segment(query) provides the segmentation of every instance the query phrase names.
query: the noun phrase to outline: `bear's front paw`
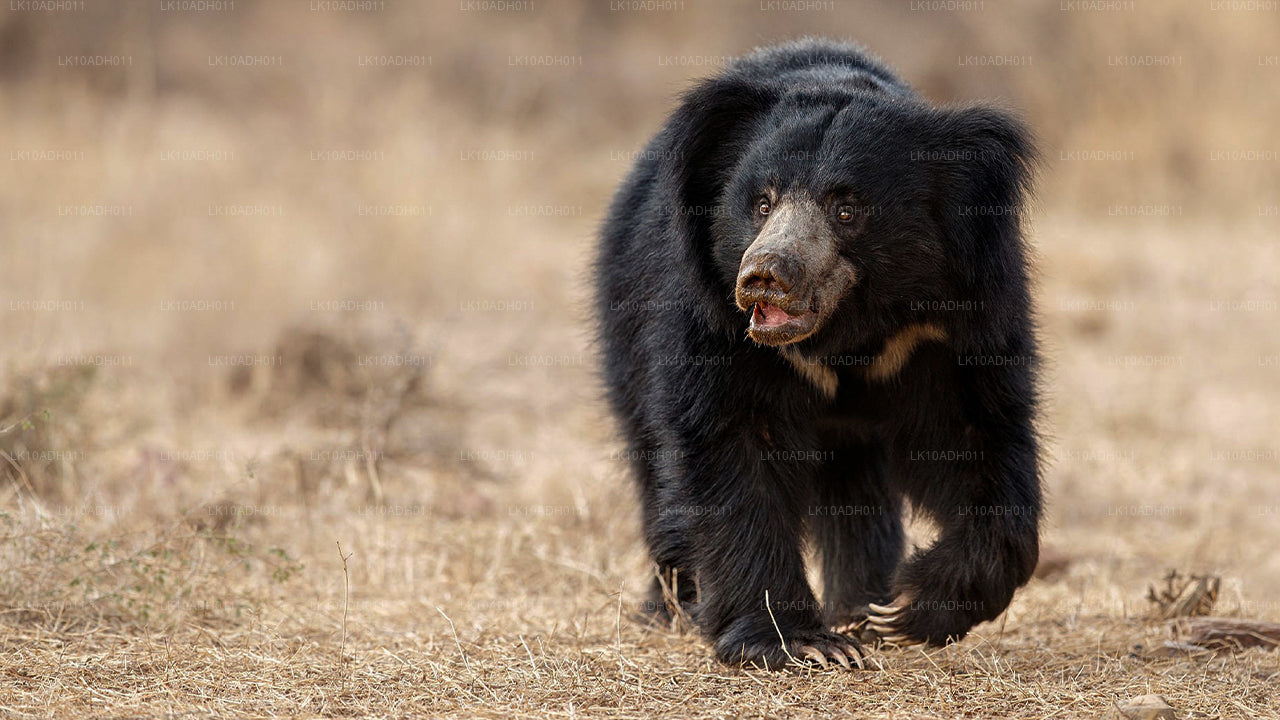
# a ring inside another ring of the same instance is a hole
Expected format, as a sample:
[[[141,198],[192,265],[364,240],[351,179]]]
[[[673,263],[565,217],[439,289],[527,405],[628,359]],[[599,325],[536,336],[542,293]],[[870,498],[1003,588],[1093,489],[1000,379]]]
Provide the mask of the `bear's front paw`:
[[[870,611],[865,627],[875,633],[881,642],[904,647],[925,643],[935,646],[941,646],[961,640],[982,615],[981,601],[938,601],[914,600],[908,595],[899,595],[889,606],[873,604],[868,605]]]
[[[895,599],[887,605],[871,604],[867,626],[876,632],[882,641],[902,646],[924,643],[940,646],[961,640],[977,624],[995,619],[1008,607],[1016,589],[1026,581],[1035,565],[1036,543],[1034,536],[1027,538],[1013,536],[1006,542],[993,545],[989,539],[962,534],[956,534],[939,540],[937,544],[900,568],[895,577]],[[967,558],[986,557],[978,572]]]
[[[871,603],[868,607],[869,612],[865,622],[861,627],[874,633],[881,642],[893,644],[903,647],[927,642],[927,635],[916,635],[909,629],[913,624],[909,617],[910,599],[901,596],[886,606]]]
[[[836,666],[850,671],[854,666],[865,670],[865,664],[860,643],[856,639],[836,632],[820,629],[787,633],[785,641],[779,637],[776,631],[771,629],[772,635],[744,640],[723,638],[716,643],[718,659],[730,665],[756,666],[769,670],[779,670],[785,667],[820,667],[826,670]]]

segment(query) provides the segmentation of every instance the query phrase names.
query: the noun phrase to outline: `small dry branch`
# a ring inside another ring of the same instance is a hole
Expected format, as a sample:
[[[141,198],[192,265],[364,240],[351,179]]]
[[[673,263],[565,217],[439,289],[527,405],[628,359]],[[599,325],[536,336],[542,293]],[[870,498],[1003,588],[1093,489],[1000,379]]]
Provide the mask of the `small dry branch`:
[[[1176,570],[1170,570],[1164,579],[1164,587],[1158,591],[1154,586],[1149,586],[1147,600],[1155,606],[1154,613],[1161,619],[1207,615],[1211,613],[1216,602],[1220,585],[1220,578],[1212,575],[1191,575],[1185,578]]]
[[[1180,618],[1173,625],[1174,636],[1179,642],[1209,649],[1236,651],[1252,647],[1264,647],[1270,649],[1280,648],[1280,624],[1253,620],[1215,617]]]

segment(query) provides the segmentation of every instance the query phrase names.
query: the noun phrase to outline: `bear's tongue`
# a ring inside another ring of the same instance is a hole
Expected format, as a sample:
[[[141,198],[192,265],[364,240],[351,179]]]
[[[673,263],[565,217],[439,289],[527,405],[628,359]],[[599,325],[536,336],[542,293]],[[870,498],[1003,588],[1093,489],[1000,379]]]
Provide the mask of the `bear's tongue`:
[[[782,309],[774,305],[764,302],[760,302],[755,305],[753,320],[756,325],[762,327],[773,327],[782,325],[795,318]]]

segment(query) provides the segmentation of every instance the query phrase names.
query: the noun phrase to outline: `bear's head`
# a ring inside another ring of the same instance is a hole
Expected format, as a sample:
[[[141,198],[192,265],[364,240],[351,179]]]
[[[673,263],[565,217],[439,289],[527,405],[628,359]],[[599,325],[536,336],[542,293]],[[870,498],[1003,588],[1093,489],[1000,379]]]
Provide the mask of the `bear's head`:
[[[705,274],[732,303],[727,309],[755,343],[814,352],[836,351],[879,340],[913,323],[943,323],[952,339],[998,337],[1001,324],[1016,325],[1003,311],[1019,312],[1027,305],[1020,216],[1034,158],[1033,144],[1021,123],[1007,112],[986,106],[953,108],[934,107],[907,90],[852,85],[846,90],[767,86],[730,74],[696,87],[682,108],[685,141],[677,151],[683,206],[698,205],[713,211],[689,214],[693,253],[708,265]],[[959,304],[987,311],[938,319],[935,311]]]

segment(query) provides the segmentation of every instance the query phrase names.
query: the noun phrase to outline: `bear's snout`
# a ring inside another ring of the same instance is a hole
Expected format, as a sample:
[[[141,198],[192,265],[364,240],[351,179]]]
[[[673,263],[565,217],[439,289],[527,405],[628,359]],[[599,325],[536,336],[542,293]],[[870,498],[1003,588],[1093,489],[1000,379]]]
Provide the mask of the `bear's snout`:
[[[817,319],[813,311],[811,293],[805,289],[803,264],[800,259],[776,243],[754,246],[744,255],[735,286],[735,300],[739,308],[750,315],[749,335],[758,342],[769,345],[781,345],[807,337],[816,329]]]
[[[772,252],[755,256],[748,255],[744,258],[736,283],[739,291],[788,294],[798,285],[802,272],[797,263],[780,254]]]
[[[783,254],[771,250],[767,252],[745,255],[736,283],[735,302],[743,312],[754,313],[762,306],[777,308],[792,316],[807,314],[812,308],[811,296],[804,288],[804,272],[800,262]]]

